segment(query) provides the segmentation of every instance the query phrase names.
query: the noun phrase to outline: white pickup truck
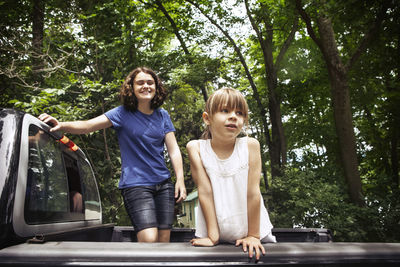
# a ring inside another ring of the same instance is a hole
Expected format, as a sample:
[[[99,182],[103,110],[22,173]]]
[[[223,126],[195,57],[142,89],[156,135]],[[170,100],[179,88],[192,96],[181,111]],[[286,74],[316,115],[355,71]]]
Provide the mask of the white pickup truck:
[[[227,266],[240,265],[285,266],[294,264],[304,266],[400,266],[400,243],[334,243],[329,231],[325,229],[273,229],[273,233],[277,237],[278,243],[264,245],[267,252],[257,263],[239,248],[229,244],[220,244],[214,247],[194,247],[188,242],[194,235],[194,229],[173,229],[170,243],[137,243],[133,227],[102,223],[102,208],[98,189],[92,168],[83,151],[67,138],[57,133],[50,133],[48,126],[33,116],[17,110],[0,108],[0,266],[186,266]]]

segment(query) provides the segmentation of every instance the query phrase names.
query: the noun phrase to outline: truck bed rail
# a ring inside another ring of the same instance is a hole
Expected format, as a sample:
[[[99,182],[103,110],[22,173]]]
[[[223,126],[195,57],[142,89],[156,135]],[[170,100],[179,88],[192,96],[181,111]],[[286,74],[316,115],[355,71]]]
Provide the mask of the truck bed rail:
[[[243,252],[241,248],[228,244],[223,244],[212,247],[194,247],[189,243],[158,243],[112,242],[90,242],[86,243],[78,242],[48,242],[41,244],[31,244],[25,243],[0,250],[0,266],[7,266],[95,266],[204,266],[208,265],[219,266],[232,266],[236,265],[247,266],[253,265],[266,266],[283,266],[295,264],[303,266],[400,266],[400,243],[277,243],[264,245],[267,252],[257,263],[252,259],[248,259],[248,254]]]

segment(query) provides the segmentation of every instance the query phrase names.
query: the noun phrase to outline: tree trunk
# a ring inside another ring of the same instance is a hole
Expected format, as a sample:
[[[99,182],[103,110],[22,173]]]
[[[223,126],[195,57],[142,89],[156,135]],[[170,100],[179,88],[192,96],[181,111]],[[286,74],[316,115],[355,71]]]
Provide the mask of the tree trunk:
[[[43,46],[44,26],[44,15],[45,5],[42,0],[33,0],[32,19],[32,46],[33,50],[32,59],[32,68],[34,77],[34,81],[40,85],[43,81],[43,77],[42,73],[44,65],[42,57]]]
[[[391,143],[390,141],[391,149],[391,159],[392,165],[391,163],[392,173],[392,180],[396,187],[399,187],[399,182],[400,184],[399,177],[399,159],[397,151],[398,143],[398,138],[399,132],[396,128],[392,134]]]
[[[317,21],[318,25],[321,43],[321,48],[328,70],[329,78],[331,85],[331,91],[335,125],[338,139],[344,175],[348,185],[349,194],[352,202],[360,206],[365,206],[362,193],[361,180],[358,168],[358,162],[356,150],[356,143],[353,124],[348,83],[346,70],[341,60],[337,47],[333,29],[330,19],[323,17],[319,17]]]
[[[271,123],[271,144],[270,148],[271,166],[271,174],[272,178],[277,177],[282,175],[281,168],[283,164],[283,155],[286,155],[286,149],[282,149],[287,146],[283,144],[285,144],[285,139],[283,130],[282,117],[280,107],[280,101],[278,101],[275,91],[276,91],[277,77],[268,73],[276,71],[273,69],[271,70],[267,70],[266,72],[268,87],[268,97],[269,95],[268,107]]]
[[[265,12],[263,18],[264,25],[266,30],[264,32],[262,29],[253,17],[248,0],[243,2],[245,3],[247,15],[256,34],[262,50],[265,67],[265,76],[267,81],[268,95],[268,107],[271,124],[271,137],[268,130],[264,134],[268,134],[267,139],[271,163],[271,174],[272,180],[276,177],[282,175],[282,167],[286,164],[287,158],[287,147],[282,120],[282,116],[280,106],[280,100],[276,92],[278,82],[277,75],[281,62],[286,52],[293,40],[298,26],[298,18],[296,17],[293,23],[292,28],[287,38],[280,49],[274,64],[274,58],[273,51],[276,51],[273,40],[274,33],[273,20],[268,12]],[[264,112],[260,110],[261,116],[265,118]],[[267,8],[262,4],[261,4],[262,8]]]

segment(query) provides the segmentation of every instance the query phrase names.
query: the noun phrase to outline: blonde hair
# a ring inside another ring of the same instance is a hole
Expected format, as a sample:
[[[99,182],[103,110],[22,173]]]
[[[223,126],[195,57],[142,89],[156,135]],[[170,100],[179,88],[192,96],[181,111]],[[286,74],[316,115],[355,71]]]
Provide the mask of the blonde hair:
[[[249,118],[248,110],[248,106],[246,101],[244,97],[241,92],[235,89],[231,88],[223,88],[216,91],[210,95],[205,105],[205,112],[211,117],[216,113],[220,111],[224,108],[235,110],[239,110],[243,113],[244,123],[246,125],[248,125],[248,116]],[[208,124],[201,136],[202,139],[212,139],[210,129]]]

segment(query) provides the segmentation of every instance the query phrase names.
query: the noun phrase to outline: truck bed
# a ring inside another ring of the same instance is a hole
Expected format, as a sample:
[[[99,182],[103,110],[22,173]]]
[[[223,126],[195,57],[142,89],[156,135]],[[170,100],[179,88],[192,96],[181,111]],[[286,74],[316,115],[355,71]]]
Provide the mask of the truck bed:
[[[257,263],[239,248],[229,244],[221,244],[214,247],[193,247],[189,242],[163,243],[111,242],[64,242],[46,242],[42,244],[33,244],[25,243],[0,250],[0,266],[7,266],[124,266],[203,266],[207,265],[218,266],[250,265],[273,266],[282,266],[295,264],[304,266],[400,266],[400,243],[394,243],[277,243],[264,245],[267,252]]]

